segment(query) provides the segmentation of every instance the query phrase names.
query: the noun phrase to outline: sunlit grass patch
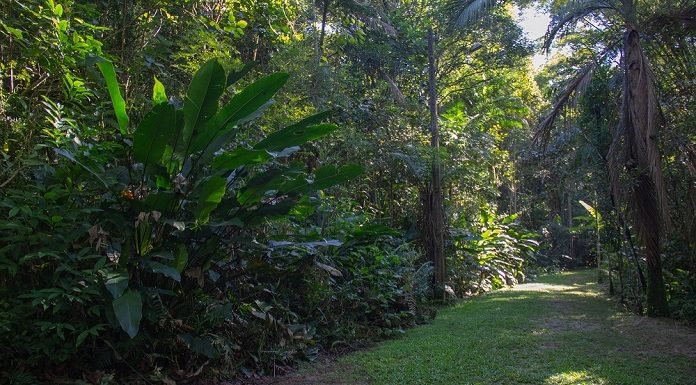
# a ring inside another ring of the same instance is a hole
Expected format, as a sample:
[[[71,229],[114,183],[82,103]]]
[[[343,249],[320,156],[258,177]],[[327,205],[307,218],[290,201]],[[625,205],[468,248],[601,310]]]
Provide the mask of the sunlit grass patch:
[[[570,371],[553,375],[546,380],[544,384],[553,385],[607,385],[608,383],[606,380],[591,374],[585,370],[580,371]]]
[[[360,376],[371,385],[426,385],[430,384],[493,385],[696,385],[696,361],[684,351],[669,351],[663,347],[657,354],[645,353],[645,331],[637,328],[617,328],[617,319],[636,318],[627,314],[617,318],[618,308],[599,292],[594,270],[541,277],[539,284],[521,286],[515,290],[502,290],[469,300],[441,311],[434,322],[408,331],[404,336],[340,360],[343,366],[351,368],[345,376]]]

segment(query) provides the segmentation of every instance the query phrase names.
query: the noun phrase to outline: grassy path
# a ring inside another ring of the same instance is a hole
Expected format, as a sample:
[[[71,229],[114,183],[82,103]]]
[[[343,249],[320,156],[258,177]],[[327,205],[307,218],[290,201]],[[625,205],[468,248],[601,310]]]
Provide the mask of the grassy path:
[[[448,385],[481,384],[511,385],[515,384],[606,385],[696,385],[696,330],[680,326],[669,320],[654,320],[618,312],[616,306],[598,292],[594,271],[583,271],[545,277],[536,283],[520,285],[514,289],[497,291],[442,311],[433,323],[410,330],[404,337],[383,343],[370,350],[351,354],[328,366],[313,366],[293,376],[267,380],[266,384],[339,384],[404,385],[429,384]]]

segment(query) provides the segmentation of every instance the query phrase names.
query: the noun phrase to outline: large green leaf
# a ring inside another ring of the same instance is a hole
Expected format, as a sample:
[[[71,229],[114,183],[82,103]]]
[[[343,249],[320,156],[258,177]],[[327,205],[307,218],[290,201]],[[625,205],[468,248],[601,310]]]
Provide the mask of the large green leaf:
[[[160,103],[153,108],[142,120],[135,132],[133,138],[133,156],[135,160],[146,165],[153,164],[159,164],[162,158],[166,148],[177,127],[177,114],[174,106],[166,103]]]
[[[152,98],[153,104],[156,105],[161,103],[165,103],[167,102],[167,98],[165,89],[163,84],[155,77],[154,78],[153,93]]]
[[[194,132],[199,130],[205,122],[215,115],[218,105],[218,101],[226,86],[225,71],[216,59],[212,59],[205,63],[195,74],[189,86],[185,100],[183,109],[184,111],[185,123],[179,143],[178,147],[187,150]]]
[[[158,211],[162,213],[168,213],[178,202],[178,197],[174,191],[165,191],[167,190],[150,193],[144,200],[136,202],[136,207],[141,211],[147,212],[152,211]]]
[[[99,68],[105,80],[107,87],[110,96],[121,134],[126,135],[127,131],[129,120],[126,110],[126,104],[121,94],[113,63],[104,59],[102,59],[97,62],[98,69]]]
[[[243,66],[244,67],[237,71],[232,71],[228,74],[227,79],[227,85],[228,87],[234,84],[243,77],[252,69],[256,66],[256,62],[250,62]]]
[[[212,176],[203,182],[199,188],[198,200],[195,212],[196,218],[200,223],[205,223],[209,220],[209,215],[217,206],[221,202],[225,192],[226,182],[227,184],[226,178],[216,176]]]
[[[112,306],[116,317],[122,329],[133,339],[138,333],[140,322],[142,318],[142,298],[139,292],[134,290],[128,289],[123,295],[113,301]]]
[[[179,245],[176,254],[175,258],[174,265],[176,269],[179,273],[183,272],[188,262],[188,253],[187,248],[183,245]]]
[[[317,125],[330,116],[334,112],[330,111],[326,111],[310,116],[302,120],[283,129],[271,134],[266,138],[257,144],[254,148],[257,149],[266,149],[270,151],[279,151],[294,145],[287,145],[284,141],[289,138],[288,135],[293,133],[297,134],[301,130],[310,126]]]
[[[224,171],[233,170],[241,166],[246,165],[261,164],[273,158],[266,150],[249,150],[243,147],[239,147],[234,150],[229,152],[226,152],[217,157],[213,161],[213,168],[219,171]]]
[[[280,88],[284,85],[288,78],[288,74],[282,73],[277,73],[265,77],[258,80],[244,89],[233,97],[210,121],[206,123],[193,140],[191,147],[191,152],[196,152],[205,149],[215,138],[232,129],[237,124],[244,119],[253,115],[256,111],[265,107],[267,103]]]
[[[109,186],[107,182],[103,179],[101,175],[91,168],[82,162],[78,161],[75,155],[68,151],[63,149],[54,148],[55,153],[64,157],[68,159],[77,164],[97,178],[105,187]]]
[[[244,218],[250,223],[257,223],[262,221],[269,217],[279,217],[287,215],[298,203],[298,200],[295,198],[288,198],[276,203],[269,205],[265,205],[255,210],[251,214],[250,218]]]
[[[317,139],[335,131],[338,127],[332,124],[310,125],[312,126],[295,125],[289,126],[270,135],[265,139],[257,144],[254,149],[264,149],[270,151],[279,151],[289,147],[298,146],[310,141]]]
[[[282,171],[276,168],[272,168],[256,176],[247,182],[246,186],[238,192],[237,197],[239,203],[243,206],[259,202],[264,196],[267,191],[274,190],[278,190],[287,179],[284,175]]]
[[[163,264],[155,261],[152,261],[148,263],[153,272],[161,274],[174,280],[180,283],[181,279],[180,272],[174,267]]]
[[[128,286],[129,278],[127,274],[117,274],[109,277],[109,278],[105,283],[106,288],[111,294],[114,299],[120,298]]]
[[[178,336],[187,344],[187,345],[191,350],[197,353],[205,356],[212,359],[219,357],[219,353],[215,347],[213,346],[211,342],[203,338],[199,337],[189,334],[182,334]]]

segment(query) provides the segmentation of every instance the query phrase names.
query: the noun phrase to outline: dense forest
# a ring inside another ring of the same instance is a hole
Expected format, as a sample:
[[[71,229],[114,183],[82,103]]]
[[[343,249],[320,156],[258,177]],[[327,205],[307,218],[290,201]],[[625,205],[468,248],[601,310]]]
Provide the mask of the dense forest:
[[[444,306],[565,269],[591,268],[609,296],[626,311],[696,325],[696,2],[692,0],[65,0],[0,0],[0,383],[167,384],[218,381],[281,374],[320,355],[342,353],[403,334],[405,330],[430,322]],[[529,39],[518,22],[524,8],[551,16],[545,37]],[[546,53],[545,65],[534,66],[532,56]]]

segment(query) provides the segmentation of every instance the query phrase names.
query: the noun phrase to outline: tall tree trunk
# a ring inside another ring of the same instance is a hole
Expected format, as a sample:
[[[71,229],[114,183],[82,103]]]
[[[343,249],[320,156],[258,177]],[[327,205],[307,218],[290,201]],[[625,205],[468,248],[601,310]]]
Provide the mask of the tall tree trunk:
[[[663,222],[666,217],[664,185],[661,173],[660,157],[656,139],[660,116],[651,72],[647,59],[641,47],[639,33],[633,29],[626,31],[624,43],[624,87],[622,121],[628,152],[628,163],[629,173],[635,176],[632,185],[632,194],[636,221],[639,236],[645,249],[647,266],[647,312],[649,316],[663,316],[668,314],[666,295],[662,272],[660,241]]]
[[[321,26],[318,44],[317,45],[317,55],[320,60],[323,55],[323,47],[325,38],[326,24],[329,6],[330,0],[322,0],[322,13]]]
[[[321,110],[324,109],[326,84],[326,72],[329,68],[322,64],[322,59],[324,55],[324,44],[326,33],[326,27],[328,12],[330,4],[330,0],[312,1],[311,15],[312,24],[316,38],[314,40],[314,48],[315,52],[314,65],[314,73],[311,80],[310,94],[313,100],[313,104]],[[318,26],[317,19],[317,11],[321,12],[321,19]],[[322,9],[317,10],[318,6]]]
[[[444,248],[444,213],[442,192],[441,169],[439,157],[438,98],[437,91],[435,41],[435,36],[431,28],[428,32],[428,64],[429,82],[428,86],[430,119],[431,145],[433,152],[430,187],[426,198],[425,223],[425,234],[426,252],[434,267],[433,285],[436,293],[442,292],[446,276],[446,272]]]

